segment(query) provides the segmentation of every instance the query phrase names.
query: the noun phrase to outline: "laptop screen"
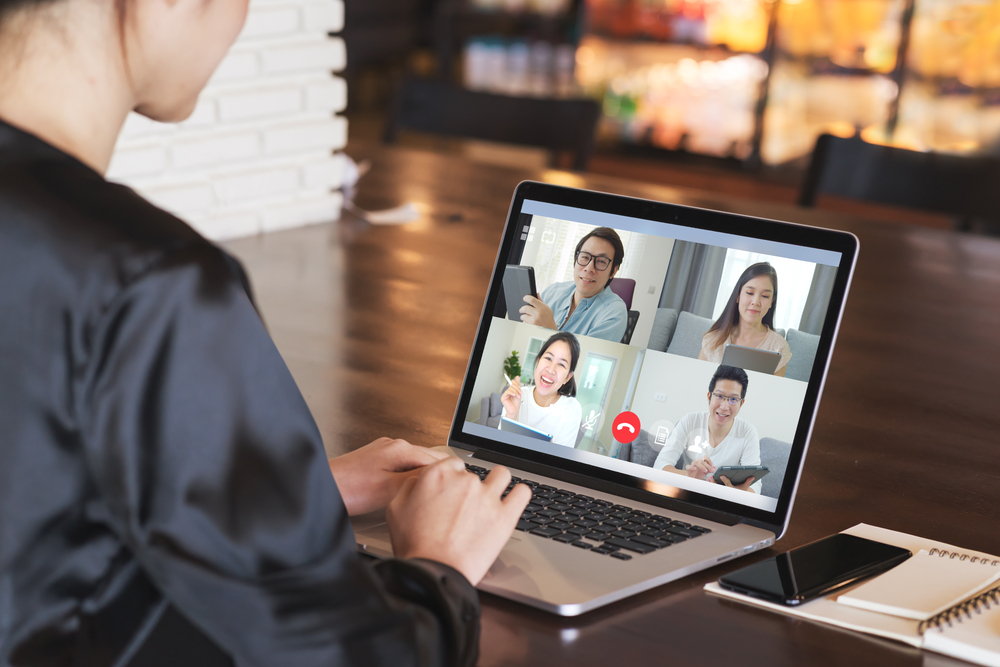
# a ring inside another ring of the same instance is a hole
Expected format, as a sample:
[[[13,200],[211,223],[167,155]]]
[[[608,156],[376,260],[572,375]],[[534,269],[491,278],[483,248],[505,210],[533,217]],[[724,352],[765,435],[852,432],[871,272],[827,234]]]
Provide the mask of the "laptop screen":
[[[452,437],[656,494],[721,509],[743,508],[764,521],[789,507],[857,249],[850,235],[714,212],[527,183],[518,187],[460,404]],[[508,420],[552,436],[549,440],[500,426]]]

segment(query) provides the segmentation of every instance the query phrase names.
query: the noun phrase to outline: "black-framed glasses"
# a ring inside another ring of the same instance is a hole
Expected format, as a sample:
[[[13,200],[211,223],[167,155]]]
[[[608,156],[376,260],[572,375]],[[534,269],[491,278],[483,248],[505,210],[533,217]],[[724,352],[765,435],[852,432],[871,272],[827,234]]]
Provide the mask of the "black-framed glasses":
[[[593,260],[595,267],[598,271],[603,271],[610,265],[611,261],[609,258],[601,255],[593,255],[586,252],[582,251],[577,254],[576,261],[577,265],[584,267],[588,266],[591,262]]]
[[[713,398],[721,402],[726,401],[732,406],[734,406],[743,400],[739,397],[735,397],[727,396],[717,392],[712,393]]]

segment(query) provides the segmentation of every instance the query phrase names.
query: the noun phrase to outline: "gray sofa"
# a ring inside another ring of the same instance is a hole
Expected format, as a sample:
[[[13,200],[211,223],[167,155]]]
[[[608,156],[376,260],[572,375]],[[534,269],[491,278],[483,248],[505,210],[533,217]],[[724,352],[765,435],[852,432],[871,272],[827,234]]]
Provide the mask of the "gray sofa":
[[[765,437],[760,439],[760,448],[761,464],[768,466],[770,473],[762,479],[762,495],[773,498],[777,498],[784,478],[791,447],[790,443],[777,440],[773,438]],[[631,443],[621,445],[616,458],[649,467],[653,466],[659,450],[651,447],[651,437],[648,431],[640,429],[639,436]]]
[[[688,312],[669,308],[657,308],[648,345],[649,349],[692,358],[697,358],[701,349],[702,337],[711,326],[713,321],[709,318],[701,317]],[[776,331],[787,340],[792,354],[785,377],[802,381],[808,381],[814,362],[820,336],[793,329],[786,331],[780,329]]]
[[[481,406],[479,423],[492,428],[499,428],[503,407],[501,402],[499,393],[493,392],[487,397],[481,398]]]

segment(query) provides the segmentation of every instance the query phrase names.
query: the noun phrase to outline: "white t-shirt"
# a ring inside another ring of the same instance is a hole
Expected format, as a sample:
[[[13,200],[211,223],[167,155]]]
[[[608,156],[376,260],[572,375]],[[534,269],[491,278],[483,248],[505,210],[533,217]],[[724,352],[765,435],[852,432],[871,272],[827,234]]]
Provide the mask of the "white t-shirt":
[[[709,432],[709,412],[686,414],[669,435],[666,443],[654,463],[654,469],[662,469],[665,465],[674,466],[681,470],[698,458],[707,455],[716,467],[743,465],[760,465],[760,450],[758,434],[755,427],[737,416],[728,435],[717,447],[711,447]],[[761,481],[756,481],[750,486],[756,493],[761,494]],[[683,460],[678,464],[678,459],[683,456]]]
[[[534,399],[534,385],[525,385],[523,389],[520,408],[515,421],[522,423],[544,432],[553,434],[552,443],[575,448],[578,433],[582,422],[582,407],[577,398],[560,395],[557,401],[548,407],[539,406]],[[503,416],[509,417],[504,409]]]

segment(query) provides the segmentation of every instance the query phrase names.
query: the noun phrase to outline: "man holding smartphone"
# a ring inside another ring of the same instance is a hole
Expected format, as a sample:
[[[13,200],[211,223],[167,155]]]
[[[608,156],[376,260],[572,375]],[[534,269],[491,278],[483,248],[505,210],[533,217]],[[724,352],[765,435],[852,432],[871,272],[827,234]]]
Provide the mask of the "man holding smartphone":
[[[525,305],[520,308],[522,322],[575,334],[617,342],[621,341],[627,328],[628,312],[625,302],[608,287],[623,262],[624,246],[616,230],[600,226],[584,236],[577,244],[574,255],[574,281],[550,284],[541,294],[539,299],[531,295],[524,296]]]
[[[748,386],[748,376],[744,370],[733,366],[720,365],[711,378],[707,396],[709,411],[685,415],[669,435],[654,464],[654,468],[712,482],[717,469],[723,466],[748,465],[760,465],[760,446],[756,427],[737,417],[744,403]],[[724,475],[719,480],[727,486],[754,493],[761,493],[761,483],[752,477],[736,486]]]

